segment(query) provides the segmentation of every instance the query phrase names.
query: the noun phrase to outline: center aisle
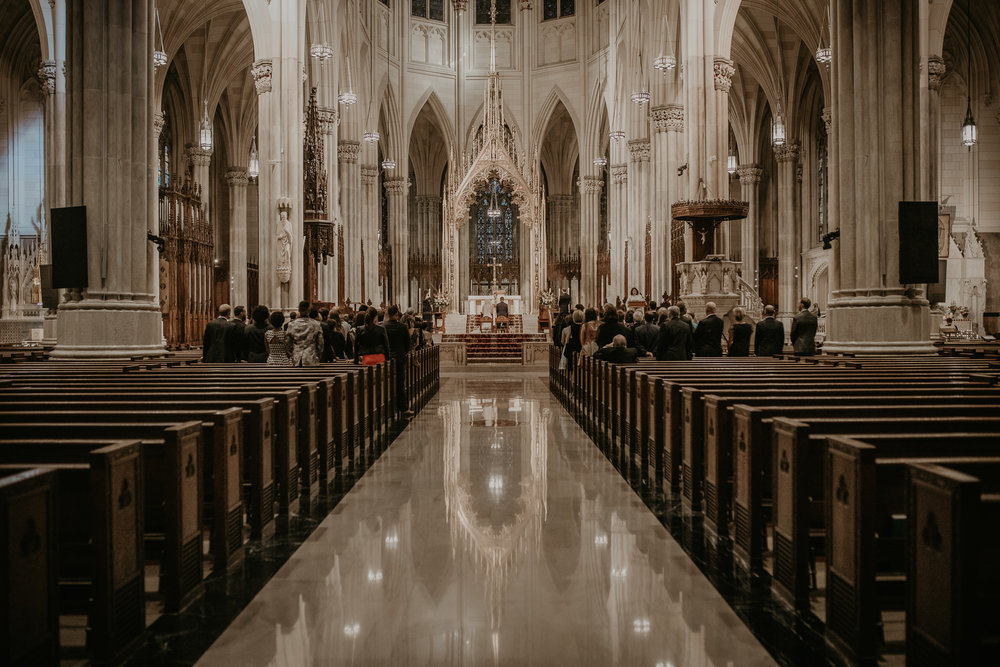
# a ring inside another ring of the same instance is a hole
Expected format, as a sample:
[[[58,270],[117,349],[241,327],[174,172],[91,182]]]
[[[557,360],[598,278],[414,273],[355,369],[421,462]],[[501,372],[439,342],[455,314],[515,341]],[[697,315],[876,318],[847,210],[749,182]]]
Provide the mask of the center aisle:
[[[644,667],[775,664],[767,652],[551,394],[535,369],[443,376],[440,392],[201,658],[199,665],[640,665]]]

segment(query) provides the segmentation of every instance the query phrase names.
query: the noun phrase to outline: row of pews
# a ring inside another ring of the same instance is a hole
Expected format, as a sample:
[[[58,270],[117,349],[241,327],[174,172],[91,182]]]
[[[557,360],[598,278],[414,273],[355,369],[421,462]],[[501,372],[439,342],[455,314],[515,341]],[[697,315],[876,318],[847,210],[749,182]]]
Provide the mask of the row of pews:
[[[761,585],[796,621],[823,633],[827,659],[849,664],[873,664],[882,654],[905,652],[908,665],[984,664],[1000,656],[1000,474],[1000,364],[988,357],[727,358],[615,365],[588,358],[566,370],[559,370],[557,349],[550,359],[550,389],[640,495],[652,505],[680,518],[710,561],[732,564],[736,580]]]
[[[61,658],[84,656],[98,663],[113,663],[128,653],[159,611],[181,611],[201,594],[207,575],[224,573],[241,563],[251,541],[267,541],[293,517],[322,510],[327,493],[362,475],[405,424],[403,411],[421,409],[439,388],[439,348],[433,347],[410,353],[404,373],[408,406],[397,404],[395,361],[369,367],[341,361],[308,368],[285,368],[254,364],[209,364],[173,359],[132,362],[54,362],[17,364],[0,371],[0,528],[7,544],[0,557],[0,664],[54,664]],[[60,646],[60,632],[71,618],[86,617],[85,647]]]

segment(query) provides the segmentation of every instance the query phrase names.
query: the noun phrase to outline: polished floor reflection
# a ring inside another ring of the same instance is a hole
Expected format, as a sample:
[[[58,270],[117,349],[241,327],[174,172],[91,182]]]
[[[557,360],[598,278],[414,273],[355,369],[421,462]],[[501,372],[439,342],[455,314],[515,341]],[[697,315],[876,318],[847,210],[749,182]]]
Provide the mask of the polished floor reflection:
[[[537,374],[489,372],[444,378],[441,391],[201,658],[200,665],[642,665],[647,667],[774,664],[767,652],[554,398]]]

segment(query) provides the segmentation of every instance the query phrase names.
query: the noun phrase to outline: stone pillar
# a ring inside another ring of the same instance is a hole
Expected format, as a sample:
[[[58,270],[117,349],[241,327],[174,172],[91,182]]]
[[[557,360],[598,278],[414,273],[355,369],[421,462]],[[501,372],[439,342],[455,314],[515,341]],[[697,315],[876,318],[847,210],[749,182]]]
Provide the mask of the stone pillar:
[[[213,149],[205,150],[197,146],[191,146],[186,151],[186,156],[193,167],[193,174],[195,183],[201,188],[201,197],[204,219],[211,223],[209,203],[210,184],[209,179],[209,170]]]
[[[599,176],[582,176],[579,185],[582,194],[580,243],[581,265],[580,302],[586,304],[597,304],[599,295],[597,279],[597,265],[596,260],[599,241],[600,196],[603,185],[603,179]]]
[[[628,141],[628,148],[630,156],[630,171],[632,176],[629,183],[630,202],[628,219],[629,233],[631,239],[629,257],[630,262],[629,275],[629,282],[622,296],[626,295],[633,286],[638,287],[642,294],[645,290],[645,233],[649,212],[650,180],[649,176],[651,143],[647,138]]]
[[[151,0],[70,0],[66,3],[67,51],[80,57],[68,63],[66,109],[74,123],[73,142],[67,144],[66,204],[87,206],[88,257],[88,285],[83,290],[71,290],[68,300],[59,306],[58,342],[51,356],[59,358],[109,358],[163,354],[161,316],[149,283],[147,234],[156,156],[149,137],[153,136],[153,69],[151,65],[153,16]]]
[[[385,183],[388,197],[389,213],[389,232],[392,251],[392,284],[391,289],[392,301],[398,305],[404,311],[410,306],[408,284],[408,254],[409,250],[408,233],[408,194],[411,183],[405,176],[396,178],[386,178]]]
[[[924,171],[921,185],[924,192],[920,199],[931,200],[937,200],[940,190],[940,165],[939,150],[940,138],[941,102],[940,91],[946,71],[944,60],[941,56],[932,55],[928,57],[927,67],[928,71],[928,111],[929,117],[926,124],[926,150],[929,159],[923,160],[921,166]]]
[[[628,237],[628,208],[626,199],[628,176],[628,166],[624,164],[611,166],[611,190],[608,203],[611,238],[610,245],[610,278],[608,292],[608,300],[613,303],[616,297],[625,297],[628,289],[624,282],[625,260],[625,248]]]
[[[229,237],[230,294],[229,301],[231,305],[246,305],[248,301],[247,268],[247,185],[249,181],[247,171],[244,167],[230,167],[225,175],[229,188],[229,208],[230,212]]]
[[[900,285],[898,259],[898,202],[920,197],[920,165],[931,157],[919,137],[929,114],[921,103],[919,50],[914,46],[922,43],[918,0],[903,0],[897,3],[872,3],[865,0],[833,0],[832,7],[832,153],[830,176],[837,196],[836,219],[841,232],[839,244],[839,288],[832,293],[824,351],[864,353],[930,353],[928,303],[920,286]],[[861,647],[859,659],[874,658],[874,647]],[[886,44],[909,44],[911,48],[889,49]]]
[[[778,253],[779,261],[778,292],[779,310],[782,316],[790,321],[790,317],[797,311],[798,302],[801,297],[799,293],[799,282],[796,277],[796,269],[801,263],[800,241],[801,231],[797,219],[795,203],[796,171],[799,152],[799,144],[789,141],[781,147],[775,147],[775,156],[778,162]],[[786,321],[786,332],[789,325]]]
[[[337,193],[339,189],[339,171],[337,167],[337,131],[340,120],[339,111],[334,107],[320,107],[316,108],[319,128],[324,138],[324,154],[328,178],[328,193]],[[338,289],[337,280],[338,270],[335,237],[330,237],[333,244],[325,263],[321,260],[317,267],[318,277],[318,299],[324,301],[336,302]],[[336,224],[341,220],[338,199],[335,195],[328,197],[327,210],[327,218]]]
[[[360,152],[360,142],[341,139],[338,144],[338,154],[341,222],[343,226],[345,253],[345,296],[355,302],[360,302],[363,280],[360,270],[361,234],[360,203],[361,174],[358,159]]]
[[[737,172],[741,185],[741,198],[749,204],[747,219],[742,222],[741,237],[741,270],[743,278],[746,282],[759,292],[758,267],[759,252],[758,231],[759,184],[764,171],[755,164],[745,164],[738,167]]]
[[[364,268],[363,284],[365,300],[370,299],[374,305],[378,305],[380,301],[380,293],[378,269],[378,257],[380,225],[379,213],[380,213],[379,171],[378,167],[362,165],[360,169],[361,177],[361,205],[360,209],[361,229],[361,238],[363,242]]]
[[[714,113],[716,122],[711,129],[715,134],[715,159],[712,165],[717,186],[715,197],[719,199],[730,199],[729,187],[730,177],[728,170],[729,130],[729,95],[733,76],[735,72],[734,62],[726,58],[715,57],[713,63],[714,99]],[[733,248],[727,246],[723,249],[727,255],[732,256]]]

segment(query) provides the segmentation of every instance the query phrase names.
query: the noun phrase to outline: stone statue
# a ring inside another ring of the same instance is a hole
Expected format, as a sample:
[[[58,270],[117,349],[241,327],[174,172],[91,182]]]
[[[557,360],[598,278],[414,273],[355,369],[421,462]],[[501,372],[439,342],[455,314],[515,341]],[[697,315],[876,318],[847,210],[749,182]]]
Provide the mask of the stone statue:
[[[280,283],[288,283],[291,277],[291,259],[292,229],[291,224],[288,218],[288,208],[283,207],[280,209],[277,233],[277,261],[276,270]]]

